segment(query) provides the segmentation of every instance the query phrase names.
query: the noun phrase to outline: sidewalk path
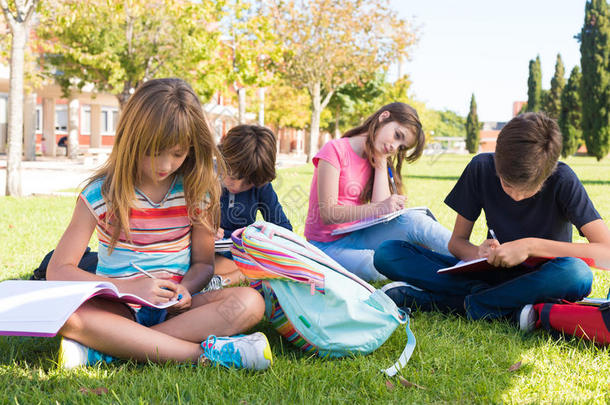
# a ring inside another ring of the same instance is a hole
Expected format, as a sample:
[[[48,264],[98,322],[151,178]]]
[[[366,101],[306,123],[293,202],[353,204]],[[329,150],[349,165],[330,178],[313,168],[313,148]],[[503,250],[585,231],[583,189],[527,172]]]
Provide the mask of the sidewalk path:
[[[85,180],[92,175],[95,169],[104,162],[90,158],[73,160],[61,158],[37,157],[37,161],[22,161],[22,192],[24,196],[44,194],[61,194],[67,190],[74,189],[74,193]],[[298,156],[279,154],[277,160],[278,167],[282,168],[298,166],[305,163],[305,156]],[[6,180],[6,155],[0,155],[0,196],[5,196]]]

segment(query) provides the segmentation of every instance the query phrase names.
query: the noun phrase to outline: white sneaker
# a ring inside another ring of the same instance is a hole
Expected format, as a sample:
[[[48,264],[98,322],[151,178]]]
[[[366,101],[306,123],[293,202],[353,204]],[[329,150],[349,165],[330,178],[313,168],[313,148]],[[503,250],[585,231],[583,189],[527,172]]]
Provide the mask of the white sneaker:
[[[98,362],[104,362],[109,363],[115,359],[108,355],[103,354],[96,350],[83,345],[80,343],[70,339],[62,337],[59,350],[59,364],[62,368],[71,369],[76,367],[96,364]]]
[[[229,337],[217,337],[213,335],[209,336],[201,345],[204,350],[203,356],[209,360],[215,365],[221,365],[228,368],[235,367],[256,370],[262,370],[267,368],[273,363],[271,349],[267,337],[260,331],[250,335],[240,335]]]
[[[527,332],[531,332],[536,328],[536,324],[538,317],[535,309],[534,309],[532,304],[526,304],[521,310],[519,316],[519,327],[521,331]]]
[[[202,292],[204,292],[216,290],[220,290],[230,282],[231,281],[227,279],[223,279],[220,275],[213,275],[208,284],[203,288]]]

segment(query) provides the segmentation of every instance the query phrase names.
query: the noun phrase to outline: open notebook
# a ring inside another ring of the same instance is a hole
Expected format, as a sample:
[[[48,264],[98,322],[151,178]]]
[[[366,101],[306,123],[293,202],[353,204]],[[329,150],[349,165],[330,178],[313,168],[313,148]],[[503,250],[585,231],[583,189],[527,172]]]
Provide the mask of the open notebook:
[[[333,230],[331,233],[332,236],[356,231],[362,229],[364,229],[377,224],[388,222],[393,219],[407,212],[412,211],[420,211],[425,214],[429,216],[436,221],[435,217],[430,210],[426,207],[414,207],[410,208],[405,208],[401,210],[390,213],[382,216],[369,218],[365,219],[344,227]]]
[[[456,265],[438,270],[437,273],[446,273],[453,274],[470,273],[493,270],[504,269],[504,268],[493,266],[487,262],[487,258],[481,258],[465,262],[463,261],[458,262]],[[534,268],[542,264],[547,261],[553,259],[548,257],[531,257],[521,264],[522,266]],[[580,258],[591,267],[595,267],[595,261],[590,258]]]
[[[53,281],[9,280],[0,283],[0,335],[35,336],[51,337],[56,335],[71,314],[75,312],[82,303],[95,296],[99,296],[124,302],[159,308],[166,308],[174,305],[177,301],[173,300],[165,304],[155,305],[135,295],[119,293],[115,285],[109,282]]]

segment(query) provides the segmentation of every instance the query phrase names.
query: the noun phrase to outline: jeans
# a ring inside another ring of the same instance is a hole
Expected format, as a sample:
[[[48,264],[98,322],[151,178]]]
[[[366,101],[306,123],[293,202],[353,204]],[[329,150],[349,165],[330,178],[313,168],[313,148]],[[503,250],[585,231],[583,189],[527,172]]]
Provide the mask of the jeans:
[[[385,240],[398,239],[425,246],[442,254],[450,254],[447,247],[451,232],[423,212],[419,211],[410,211],[386,223],[382,223],[353,232],[338,240],[330,242],[309,241],[348,270],[366,281],[378,281],[387,279],[378,272],[373,263],[373,258],[375,251]]]
[[[490,319],[509,316],[527,304],[563,299],[570,301],[577,301],[590,294],[593,278],[592,271],[584,261],[570,257],[561,257],[550,260],[534,269],[517,266],[512,268],[466,275],[438,274],[437,270],[455,265],[458,261],[455,257],[436,253],[424,248],[402,241],[395,240],[385,242],[377,249],[374,259],[376,268],[389,279],[404,281],[427,292],[434,306],[441,310],[451,310],[465,314],[472,319]],[[422,303],[423,308],[430,303]]]

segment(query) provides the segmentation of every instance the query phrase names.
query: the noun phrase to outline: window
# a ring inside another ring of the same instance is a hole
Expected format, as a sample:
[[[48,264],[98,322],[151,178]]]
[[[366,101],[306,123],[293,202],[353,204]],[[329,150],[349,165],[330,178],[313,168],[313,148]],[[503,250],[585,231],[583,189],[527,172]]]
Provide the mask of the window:
[[[35,131],[37,133],[42,133],[43,112],[42,106],[43,105],[38,105],[36,106]]]
[[[68,129],[68,105],[55,105],[55,127],[56,133],[67,133]]]
[[[90,105],[83,105],[81,109],[80,134],[90,135],[91,131],[91,109]]]
[[[104,135],[114,135],[117,121],[118,121],[118,109],[110,107],[102,107],[101,114],[101,133]]]

